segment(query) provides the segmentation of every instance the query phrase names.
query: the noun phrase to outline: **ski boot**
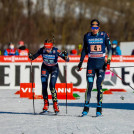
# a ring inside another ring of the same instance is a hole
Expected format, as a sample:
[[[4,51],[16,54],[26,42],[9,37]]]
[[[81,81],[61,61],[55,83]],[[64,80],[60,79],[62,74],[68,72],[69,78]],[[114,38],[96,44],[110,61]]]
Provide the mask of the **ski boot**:
[[[49,106],[49,104],[48,99],[44,99],[44,105],[43,110],[44,112],[48,110]]]
[[[103,115],[102,114],[102,106],[100,106],[98,105],[96,109],[96,117]]]
[[[57,101],[54,101],[53,104],[53,106],[55,114],[58,114],[59,113],[59,109]]]
[[[84,116],[88,114],[89,110],[89,101],[86,101],[84,105],[84,110],[83,108],[82,116]]]

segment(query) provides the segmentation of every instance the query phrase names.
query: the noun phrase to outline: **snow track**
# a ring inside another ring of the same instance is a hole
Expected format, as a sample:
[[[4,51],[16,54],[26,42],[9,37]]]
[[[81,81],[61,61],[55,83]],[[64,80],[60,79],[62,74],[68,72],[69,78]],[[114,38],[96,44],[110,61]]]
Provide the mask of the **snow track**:
[[[19,96],[14,94],[16,90],[0,90],[0,134],[133,134],[134,128],[134,95],[132,92],[122,93],[115,93],[112,95],[104,95],[103,104],[103,117],[99,118],[92,118],[96,113],[96,92],[92,92],[91,105],[88,115],[82,118],[79,117],[83,109],[84,93],[80,94],[81,98],[78,100],[68,100],[68,114],[66,114],[65,100],[59,100],[59,104],[60,112],[58,115],[54,115],[52,106],[52,102],[50,99],[50,105],[49,110],[53,114],[43,115],[33,115],[33,111],[32,100],[19,98]],[[43,100],[35,100],[35,109],[36,113],[41,112],[43,105]],[[124,96],[124,101],[119,97]]]

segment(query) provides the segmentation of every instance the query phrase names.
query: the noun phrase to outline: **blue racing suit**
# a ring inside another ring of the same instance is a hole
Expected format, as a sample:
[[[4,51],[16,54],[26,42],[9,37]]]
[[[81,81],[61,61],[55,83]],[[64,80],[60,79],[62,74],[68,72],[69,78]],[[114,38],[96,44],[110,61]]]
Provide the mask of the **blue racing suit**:
[[[110,62],[112,53],[111,44],[111,43],[108,35],[104,32],[99,32],[95,35],[94,35],[90,32],[84,35],[83,43],[83,47],[81,55],[80,62],[83,62],[85,55],[89,54],[88,55],[87,70],[86,74],[87,82],[87,90],[85,94],[85,102],[89,102],[91,97],[91,92],[93,85],[95,75],[96,73],[97,78],[96,85],[97,83],[97,88],[98,92],[97,97],[97,104],[101,106],[102,104],[102,99],[103,95],[102,90],[102,83],[104,79],[105,73],[105,48],[107,48],[108,52],[108,59]]]
[[[41,47],[35,55],[34,53],[32,60],[33,60],[39,56],[40,55],[42,55],[43,59],[43,61],[41,69],[41,73],[42,89],[43,99],[48,99],[48,91],[47,93],[48,82],[49,74],[51,75],[50,78],[50,85],[49,85],[52,96],[52,99],[55,103],[57,100],[57,95],[56,91],[55,86],[59,72],[58,61],[57,63],[58,59],[58,55],[59,56],[63,59],[65,60],[65,56],[64,53],[63,53],[59,50],[57,48],[53,47],[50,53],[47,53],[44,47],[42,47],[42,49]],[[69,58],[67,58],[66,61],[69,61]]]

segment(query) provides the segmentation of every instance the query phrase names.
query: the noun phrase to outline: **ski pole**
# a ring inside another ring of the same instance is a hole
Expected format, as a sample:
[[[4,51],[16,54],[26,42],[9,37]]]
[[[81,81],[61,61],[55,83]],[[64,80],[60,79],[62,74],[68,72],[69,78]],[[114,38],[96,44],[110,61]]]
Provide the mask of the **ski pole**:
[[[124,80],[114,72],[111,70],[109,71],[113,72],[124,84]],[[130,85],[128,85],[130,88],[134,90],[134,88]],[[112,68],[122,68],[120,67],[109,67]],[[123,66],[126,67],[134,67],[132,66]],[[81,68],[81,70],[84,69],[88,69],[84,67],[85,68]]]
[[[130,67],[134,67],[134,66],[120,66],[118,67],[109,67],[112,68],[123,68]]]
[[[115,71],[109,70],[113,73],[124,83],[124,80],[114,72]],[[130,85],[128,85],[130,88],[134,90],[134,88]]]
[[[55,38],[54,34],[52,34],[53,42],[54,46],[55,44]]]
[[[118,67],[109,67],[112,68],[123,68],[130,67],[134,67],[134,66],[120,66]],[[83,69],[88,69],[86,67],[82,67],[84,68],[80,68]]]
[[[32,59],[31,62],[31,79],[32,87],[33,99],[33,111],[35,116],[35,110],[34,99],[34,95],[33,82],[33,77],[32,64]]]
[[[65,76],[66,88],[66,115],[67,113],[67,65],[65,60]]]

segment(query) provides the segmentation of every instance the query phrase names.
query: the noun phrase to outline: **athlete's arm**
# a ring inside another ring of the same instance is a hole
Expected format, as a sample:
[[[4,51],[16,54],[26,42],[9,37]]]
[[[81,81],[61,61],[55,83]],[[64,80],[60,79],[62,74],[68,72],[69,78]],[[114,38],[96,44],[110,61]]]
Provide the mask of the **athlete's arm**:
[[[41,53],[42,55],[42,48],[38,50],[37,53],[33,54],[35,55],[29,54],[29,58],[32,60],[36,59]]]
[[[77,71],[81,71],[82,64],[86,54],[87,54],[87,44],[85,40],[85,36],[84,35],[83,44],[83,48],[81,54],[80,61],[77,68]]]
[[[108,56],[107,61],[110,62],[111,61],[112,51],[110,39],[108,35],[109,34],[105,34],[105,43],[107,48]]]

